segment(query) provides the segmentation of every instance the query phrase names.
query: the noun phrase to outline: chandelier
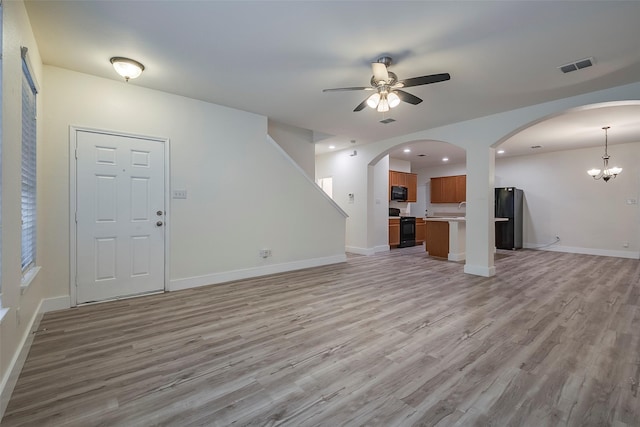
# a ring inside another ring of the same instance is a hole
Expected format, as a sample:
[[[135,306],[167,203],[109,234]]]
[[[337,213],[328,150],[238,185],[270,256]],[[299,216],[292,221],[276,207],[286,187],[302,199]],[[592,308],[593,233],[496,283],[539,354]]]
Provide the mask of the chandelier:
[[[602,128],[605,132],[605,152],[603,157],[602,155],[603,163],[603,169],[591,169],[586,172],[596,180],[601,179],[606,182],[615,177],[622,172],[622,168],[618,167],[609,167],[608,162],[610,157],[607,151],[608,145],[607,136],[607,132],[610,127],[606,126]]]

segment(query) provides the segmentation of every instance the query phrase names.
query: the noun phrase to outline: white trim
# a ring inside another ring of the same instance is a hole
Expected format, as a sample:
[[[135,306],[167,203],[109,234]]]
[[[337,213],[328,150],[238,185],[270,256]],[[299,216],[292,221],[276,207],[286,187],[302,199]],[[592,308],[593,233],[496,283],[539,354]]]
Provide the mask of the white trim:
[[[69,226],[70,233],[69,250],[69,276],[70,280],[69,285],[70,294],[69,298],[71,306],[77,306],[76,277],[76,253],[77,249],[76,220],[75,216],[77,207],[76,202],[77,190],[76,186],[77,176],[77,161],[76,157],[77,141],[77,132],[81,131],[95,133],[134,138],[157,142],[163,144],[164,148],[164,177],[165,183],[164,205],[165,210],[164,233],[164,290],[169,290],[170,264],[169,256],[170,252],[170,210],[171,206],[170,201],[170,142],[169,138],[149,136],[116,131],[111,131],[81,126],[71,125],[69,129]]]
[[[466,257],[465,252],[457,253],[450,253],[452,252],[448,253],[448,260],[451,261],[461,261],[465,260]]]
[[[46,313],[71,308],[71,300],[70,296],[57,296],[59,297],[54,297],[43,299],[40,309],[42,313]]]
[[[11,361],[7,366],[7,368],[0,384],[0,420],[2,419],[19,376],[27,357],[34,337],[32,331],[37,330],[42,317],[41,308],[44,300],[41,300],[29,323],[15,352]]]
[[[20,295],[23,295],[27,290],[41,269],[41,266],[34,266],[27,271],[22,277],[20,287]]]
[[[388,244],[386,245],[379,245],[374,247],[373,249],[374,253],[387,252],[389,252],[391,249],[389,245]]]
[[[339,211],[343,217],[348,218],[349,216],[332,198],[328,196],[324,190],[310,177],[307,174],[300,166],[270,135],[267,135],[267,141],[291,163],[301,174],[310,183],[311,183],[315,190],[320,192],[320,193],[327,201],[333,205],[335,209]]]
[[[6,315],[10,310],[10,308],[4,308],[0,307],[0,325],[2,324],[2,320],[4,319]]]
[[[345,249],[346,252],[362,255],[371,256],[369,255],[374,255],[376,252],[375,248],[363,248],[351,246],[346,246]]]
[[[346,254],[332,256],[298,261],[297,261],[245,269],[228,271],[206,275],[172,280],[169,283],[169,291],[174,291],[204,286],[238,280],[285,272],[326,265],[341,263],[346,261]]]
[[[633,259],[640,259],[640,251],[624,251],[604,249],[588,248],[581,247],[559,246],[555,245],[542,248],[538,245],[534,244],[526,243],[522,246],[527,249],[549,251],[557,252],[581,254],[603,256],[624,258]]]
[[[7,407],[9,401],[27,357],[34,338],[34,332],[38,329],[44,313],[70,308],[70,296],[61,296],[50,298],[42,299],[33,315],[29,325],[25,330],[24,334],[13,357],[6,370],[5,375],[0,383],[0,420],[1,420]],[[11,310],[8,308],[0,310],[5,313]]]
[[[484,266],[479,266],[475,265],[465,264],[464,269],[464,273],[480,276],[486,277],[490,277],[495,276],[496,273],[495,266],[488,267]]]

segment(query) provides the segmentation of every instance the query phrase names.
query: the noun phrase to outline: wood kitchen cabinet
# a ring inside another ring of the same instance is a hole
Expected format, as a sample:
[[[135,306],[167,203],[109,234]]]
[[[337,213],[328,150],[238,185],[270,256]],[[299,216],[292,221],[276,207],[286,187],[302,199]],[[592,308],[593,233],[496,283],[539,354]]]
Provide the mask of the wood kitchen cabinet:
[[[397,247],[400,243],[400,218],[389,218],[389,247]]]
[[[426,221],[426,243],[425,247],[430,256],[444,258],[448,258],[449,250],[449,226],[448,222],[442,221]]]
[[[458,203],[466,201],[466,175],[457,175],[459,176],[436,177],[432,177],[430,181],[431,197],[431,203]]]
[[[420,245],[421,244],[425,241],[426,233],[426,224],[424,219],[422,218],[416,218],[415,231],[415,239],[416,245]]]
[[[407,202],[417,202],[417,174],[408,173],[404,172],[389,170],[389,199],[390,201],[391,187],[394,186],[398,186],[407,187]]]

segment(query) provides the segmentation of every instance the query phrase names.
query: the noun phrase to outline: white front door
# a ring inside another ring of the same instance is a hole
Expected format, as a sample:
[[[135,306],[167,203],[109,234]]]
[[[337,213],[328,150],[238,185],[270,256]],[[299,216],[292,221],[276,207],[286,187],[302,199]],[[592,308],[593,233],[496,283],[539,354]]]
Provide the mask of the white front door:
[[[165,151],[163,141],[80,130],[76,130],[76,300],[79,304],[164,290],[165,226]]]

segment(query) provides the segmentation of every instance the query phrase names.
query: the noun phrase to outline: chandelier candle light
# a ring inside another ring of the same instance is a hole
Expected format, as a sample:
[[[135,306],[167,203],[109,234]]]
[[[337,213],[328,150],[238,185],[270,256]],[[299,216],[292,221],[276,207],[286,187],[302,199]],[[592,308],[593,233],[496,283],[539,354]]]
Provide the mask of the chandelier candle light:
[[[610,157],[607,152],[608,144],[608,134],[607,132],[610,127],[606,126],[602,128],[605,132],[605,153],[603,157],[603,170],[597,169],[591,169],[586,172],[596,180],[601,179],[606,182],[612,178],[616,178],[616,176],[622,172],[622,168],[616,166],[612,167],[609,167],[608,162]]]

